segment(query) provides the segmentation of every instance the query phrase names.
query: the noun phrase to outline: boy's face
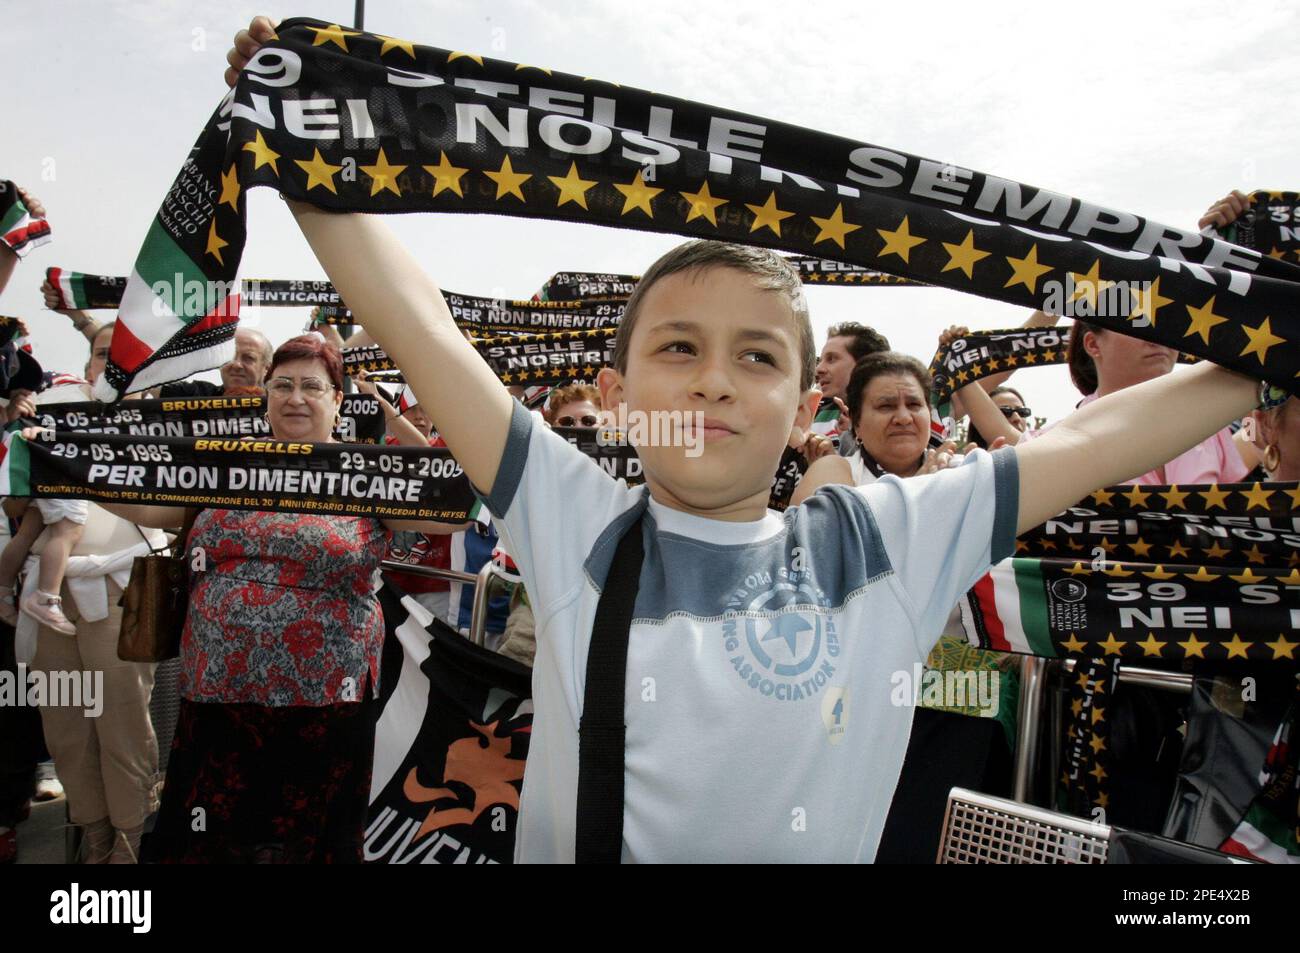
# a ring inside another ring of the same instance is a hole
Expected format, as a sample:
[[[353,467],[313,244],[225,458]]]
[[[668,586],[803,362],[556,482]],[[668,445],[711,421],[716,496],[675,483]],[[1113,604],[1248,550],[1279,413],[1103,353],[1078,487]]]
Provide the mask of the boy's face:
[[[678,434],[673,447],[639,445],[638,452],[655,499],[674,508],[719,519],[752,520],[762,518],[778,462],[795,426],[808,427],[820,398],[816,390],[801,392],[798,336],[790,304],[781,293],[756,288],[753,277],[734,269],[716,266],[679,272],[657,282],[644,298],[629,344],[626,375],[607,368],[598,377],[605,410],[614,410],[624,402],[628,412],[684,412],[692,423],[695,411],[704,415],[704,433]],[[688,454],[686,445],[696,446],[697,454]]]

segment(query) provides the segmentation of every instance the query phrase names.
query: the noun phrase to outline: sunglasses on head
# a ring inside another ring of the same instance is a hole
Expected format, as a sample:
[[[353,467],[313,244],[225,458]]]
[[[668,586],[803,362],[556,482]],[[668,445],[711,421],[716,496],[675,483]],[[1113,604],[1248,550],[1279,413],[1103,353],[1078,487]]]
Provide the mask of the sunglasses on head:
[[[1032,414],[1032,410],[1027,407],[1000,407],[999,409],[1005,417],[1009,418],[1016,414],[1023,418],[1029,418]]]
[[[596,415],[587,414],[577,418],[571,415],[562,416],[557,418],[556,425],[562,427],[571,427],[578,426],[590,428],[596,427],[599,423],[599,419]]]

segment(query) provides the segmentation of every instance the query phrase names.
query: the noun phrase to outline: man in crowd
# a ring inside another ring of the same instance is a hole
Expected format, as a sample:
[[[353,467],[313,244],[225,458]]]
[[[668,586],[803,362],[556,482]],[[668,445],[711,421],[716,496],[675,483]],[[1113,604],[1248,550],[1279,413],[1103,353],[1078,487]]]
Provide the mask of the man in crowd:
[[[816,384],[823,397],[810,430],[816,434],[833,437],[848,429],[848,417],[845,403],[848,381],[856,363],[871,354],[890,350],[890,344],[884,336],[872,328],[853,322],[848,322],[829,327],[827,340],[818,359],[815,370]],[[852,440],[840,440],[840,454],[846,457],[852,452]]]

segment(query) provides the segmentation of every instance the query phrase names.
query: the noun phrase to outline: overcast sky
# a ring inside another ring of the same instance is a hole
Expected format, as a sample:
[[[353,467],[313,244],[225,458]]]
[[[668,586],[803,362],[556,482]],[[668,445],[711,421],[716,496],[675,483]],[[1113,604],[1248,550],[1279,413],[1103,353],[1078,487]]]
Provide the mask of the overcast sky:
[[[1191,229],[1206,206],[1231,189],[1295,188],[1300,126],[1294,120],[1300,77],[1297,12],[1281,3],[904,3],[628,2],[428,2],[368,0],[365,27],[374,32],[608,80],[809,127],[999,175]],[[225,88],[221,76],[232,35],[256,13],[352,23],[353,2],[305,2],[287,7],[215,2],[8,2],[0,47],[10,68],[0,106],[0,175],[33,190],[47,206],[55,240],[25,258],[0,301],[0,313],[22,316],[32,325],[38,357],[48,369],[81,370],[87,347],[65,319],[43,310],[38,286],[48,265],[101,274],[127,274],[166,189]],[[558,269],[638,273],[679,239],[589,226],[492,216],[395,216],[395,228],[443,287],[470,293],[527,297]],[[938,331],[951,322],[984,329],[1018,325],[1027,315],[1014,307],[939,288],[809,288],[809,299],[820,346],[826,326],[845,319],[871,323],[899,349],[929,361]],[[249,240],[241,271],[245,276],[296,279],[325,277],[275,194],[257,188],[249,199]],[[1062,367],[1021,372],[1014,378],[1037,413],[1056,419],[1079,399]],[[257,309],[246,313],[278,343],[303,327],[307,309]]]

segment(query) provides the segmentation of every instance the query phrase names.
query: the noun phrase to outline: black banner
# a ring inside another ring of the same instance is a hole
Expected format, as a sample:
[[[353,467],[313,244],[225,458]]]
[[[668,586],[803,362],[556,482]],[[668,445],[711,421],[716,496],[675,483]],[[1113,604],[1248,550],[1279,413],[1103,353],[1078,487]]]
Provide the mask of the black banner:
[[[1092,318],[1100,326],[1175,347],[1293,390],[1300,374],[1300,267],[1223,241],[973,170],[760,118],[568,74],[524,69],[518,64],[408,43],[307,19],[289,19],[248,64],[196,143],[175,184],[229,197],[205,205],[196,221],[176,222],[177,212],[165,203],[136,264],[143,278],[158,256],[183,254],[210,283],[234,278],[246,239],[244,213],[247,189],[263,185],[327,209],[374,212],[490,212],[716,238],[834,259],[1034,309],[1045,306],[1068,280],[1123,285],[1130,310]],[[173,336],[161,349],[142,345],[154,305],[144,293],[131,313],[120,314],[133,334],[117,337],[97,396],[110,397],[191,372],[207,345],[204,334],[228,338],[234,328],[210,309],[178,305]],[[303,111],[308,96],[315,105],[309,121]]]
[[[59,431],[88,434],[104,433],[143,437],[183,437],[270,436],[270,427],[266,417],[266,398],[259,396],[176,398],[122,402],[113,406],[92,401],[41,405],[39,415],[28,423]],[[340,423],[335,429],[335,438],[349,443],[382,444],[386,429],[385,418],[376,398],[363,394],[344,394],[340,409]]]
[[[594,380],[600,369],[612,365],[615,337],[614,329],[595,329],[478,339],[474,341],[475,346],[501,381],[507,385],[527,383],[556,385],[577,380]],[[359,371],[371,372],[395,370],[397,365],[377,344],[343,349],[344,372],[353,376]]]
[[[125,276],[105,276],[77,272],[51,266],[46,271],[46,279],[58,296],[57,308],[87,310],[118,309],[128,280]],[[341,300],[330,282],[317,280],[243,279],[241,283],[241,304],[248,306],[279,307],[337,305]]]
[[[615,328],[621,320],[626,301],[596,301],[541,302],[485,298],[444,291],[444,297],[457,325],[475,337],[489,337],[509,333],[535,333],[549,331]],[[346,306],[335,305],[319,308],[318,318],[322,323],[337,325],[356,323],[356,319]]]

